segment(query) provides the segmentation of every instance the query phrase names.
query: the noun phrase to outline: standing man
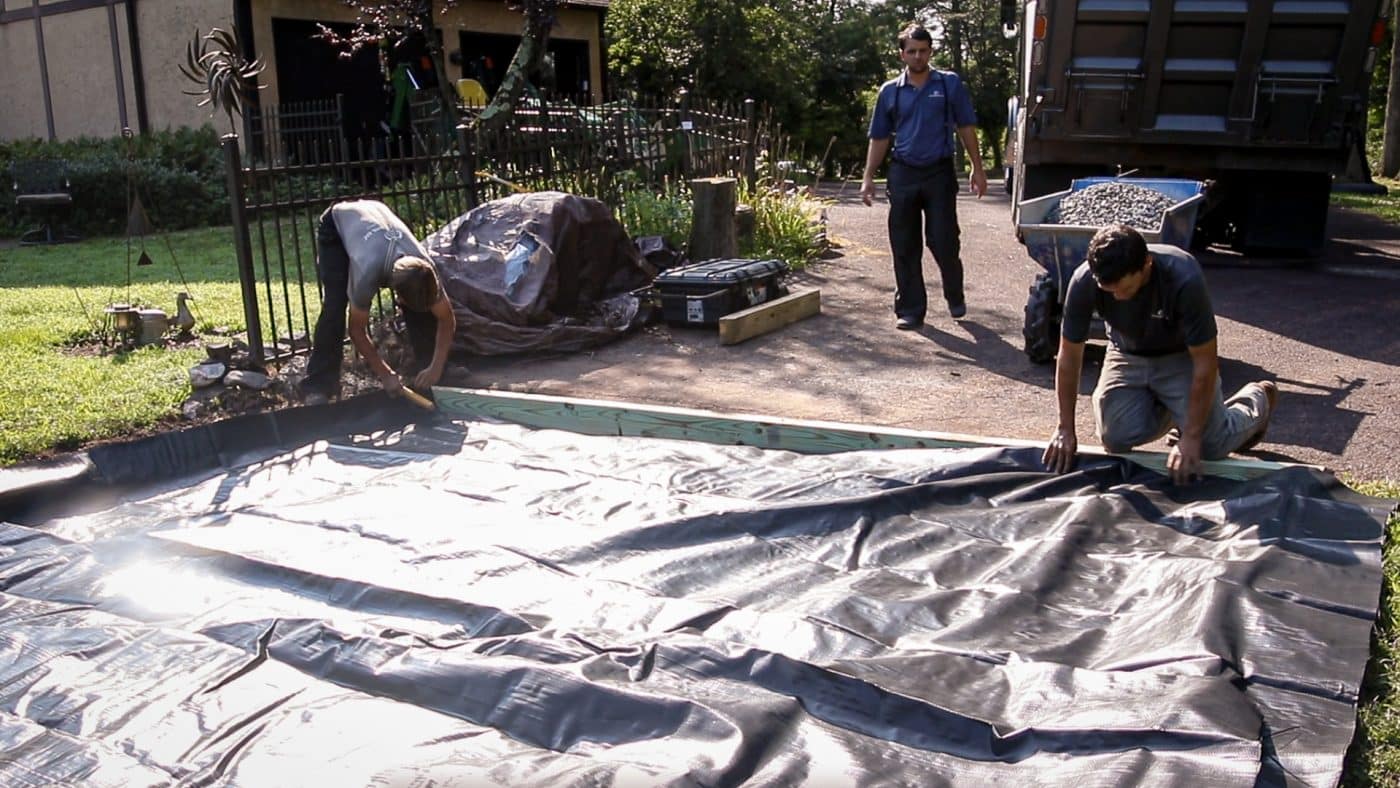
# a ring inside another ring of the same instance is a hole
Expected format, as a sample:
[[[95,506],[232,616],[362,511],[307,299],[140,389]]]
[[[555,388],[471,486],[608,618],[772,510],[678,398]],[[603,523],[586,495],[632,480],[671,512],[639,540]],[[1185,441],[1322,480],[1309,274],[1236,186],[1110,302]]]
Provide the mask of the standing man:
[[[923,246],[926,242],[940,270],[943,292],[951,316],[957,320],[966,314],[956,201],[959,186],[953,164],[955,128],[972,163],[970,187],[980,199],[988,190],[976,134],[976,117],[967,91],[957,74],[929,68],[933,40],[926,29],[913,23],[899,34],[898,44],[904,72],[881,86],[869,127],[869,143],[861,193],[865,205],[873,204],[874,174],[892,147],[894,156],[887,175],[888,226],[896,283],[895,308],[897,329],[914,330],[923,324],[928,303],[922,268]]]
[[[1236,450],[1251,448],[1263,438],[1276,403],[1278,386],[1272,381],[1248,383],[1228,400],[1222,399],[1218,367],[1216,324],[1202,269],[1194,257],[1173,245],[1147,244],[1138,232],[1127,225],[1113,225],[1100,229],[1090,242],[1085,262],[1075,270],[1067,290],[1055,376],[1059,424],[1042,458],[1049,470],[1060,474],[1073,468],[1077,450],[1075,413],[1084,349],[1095,310],[1106,322],[1110,343],[1092,400],[1095,420],[1103,446],[1110,452],[1124,452],[1162,437],[1174,424],[1181,433],[1166,462],[1173,481],[1180,485],[1201,474],[1201,459],[1219,459]]]
[[[455,316],[429,256],[404,223],[382,201],[362,200],[336,203],[323,213],[318,227],[316,264],[323,291],[323,301],[313,337],[313,346],[301,392],[306,404],[321,404],[338,393],[348,306],[348,332],[355,348],[389,393],[396,396],[405,383],[382,358],[368,334],[370,307],[376,293],[383,287],[392,287],[400,313],[405,321],[417,363],[431,359],[411,382],[418,388],[430,387],[441,379],[455,330]]]

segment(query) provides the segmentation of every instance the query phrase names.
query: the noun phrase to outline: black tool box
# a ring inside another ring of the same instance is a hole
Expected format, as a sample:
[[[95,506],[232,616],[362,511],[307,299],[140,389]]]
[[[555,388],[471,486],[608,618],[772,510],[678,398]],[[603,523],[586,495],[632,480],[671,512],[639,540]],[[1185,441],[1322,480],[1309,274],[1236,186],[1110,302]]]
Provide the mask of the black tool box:
[[[787,291],[781,280],[790,270],[787,264],[779,260],[733,259],[712,259],[662,271],[656,278],[651,289],[654,301],[659,302],[663,319],[671,323],[698,325],[715,325],[722,316],[777,298]]]

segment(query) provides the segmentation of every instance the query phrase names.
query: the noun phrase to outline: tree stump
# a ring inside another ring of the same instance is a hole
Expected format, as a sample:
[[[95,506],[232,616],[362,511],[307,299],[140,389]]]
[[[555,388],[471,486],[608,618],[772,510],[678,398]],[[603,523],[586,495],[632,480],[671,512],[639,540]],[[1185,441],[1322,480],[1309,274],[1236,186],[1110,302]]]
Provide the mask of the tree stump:
[[[738,251],[735,217],[737,198],[737,182],[736,178],[717,177],[690,180],[693,197],[693,217],[689,256],[692,261],[737,257]]]

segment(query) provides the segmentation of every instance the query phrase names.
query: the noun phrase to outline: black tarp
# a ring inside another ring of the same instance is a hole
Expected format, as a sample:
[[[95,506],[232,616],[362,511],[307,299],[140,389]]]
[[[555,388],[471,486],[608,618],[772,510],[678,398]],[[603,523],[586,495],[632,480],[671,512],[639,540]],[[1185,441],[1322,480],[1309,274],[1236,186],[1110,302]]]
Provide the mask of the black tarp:
[[[514,195],[479,205],[423,240],[423,245],[435,262],[457,322],[453,349],[479,355],[496,355],[545,350],[573,351],[599,345],[617,338],[640,323],[645,316],[631,291],[649,283],[656,273],[603,201],[550,190]]]
[[[819,456],[689,442],[580,435],[477,422],[426,421],[379,398],[280,412],[104,448],[59,466],[0,473],[0,785],[811,785],[1028,785],[1334,785],[1350,738],[1380,585],[1382,525],[1391,503],[1355,495],[1327,473],[1293,467],[1250,481],[1209,480],[1183,489],[1121,459],[1097,459],[1060,478],[1041,472],[1034,449],[871,450]]]

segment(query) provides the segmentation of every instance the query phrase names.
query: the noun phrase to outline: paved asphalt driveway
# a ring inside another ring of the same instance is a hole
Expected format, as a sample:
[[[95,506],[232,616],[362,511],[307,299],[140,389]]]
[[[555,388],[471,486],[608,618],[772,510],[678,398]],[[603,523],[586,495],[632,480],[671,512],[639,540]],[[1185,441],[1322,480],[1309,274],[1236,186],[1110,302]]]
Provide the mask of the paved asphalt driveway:
[[[591,353],[545,357],[476,359],[464,385],[573,396],[1034,440],[1046,439],[1055,425],[1052,366],[1031,364],[1022,353],[1021,327],[1027,290],[1039,268],[1014,238],[1007,199],[997,182],[982,201],[964,193],[959,203],[969,306],[968,318],[954,322],[940,309],[935,266],[925,253],[932,302],[929,321],[920,333],[895,331],[891,309],[893,286],[885,234],[885,204],[863,207],[854,184],[828,189],[830,233],[841,253],[794,277],[794,284],[821,287],[823,314],[734,346],[720,346],[714,331],[656,325]],[[1400,477],[1400,227],[1334,209],[1330,231],[1334,239],[1322,260],[1307,263],[1243,258],[1229,253],[1202,254],[1219,320],[1222,375],[1227,393],[1250,380],[1273,377],[1281,386],[1280,405],[1266,440],[1248,456],[1323,465],[1365,479]],[[1096,444],[1087,406],[1102,354],[1091,346],[1078,417],[1081,444]]]

